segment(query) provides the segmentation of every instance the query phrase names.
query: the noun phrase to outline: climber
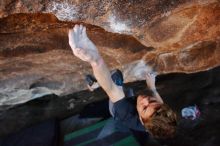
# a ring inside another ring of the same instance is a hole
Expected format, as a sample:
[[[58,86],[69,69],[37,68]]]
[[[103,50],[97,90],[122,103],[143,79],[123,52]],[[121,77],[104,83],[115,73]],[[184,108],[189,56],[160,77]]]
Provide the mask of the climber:
[[[171,137],[175,134],[176,124],[176,115],[163,101],[156,89],[155,82],[155,75],[151,73],[146,73],[146,82],[149,88],[152,92],[152,96],[140,95],[137,98],[137,104],[135,105],[127,99],[122,87],[116,85],[112,79],[111,74],[108,68],[103,59],[99,53],[98,50],[91,40],[87,37],[86,28],[81,25],[75,25],[74,28],[69,30],[69,45],[70,45],[74,55],[84,61],[89,62],[93,70],[94,75],[99,84],[104,90],[107,94],[110,100],[110,111],[115,120],[119,121],[132,130],[145,131],[149,132],[153,137],[160,138],[166,138]]]

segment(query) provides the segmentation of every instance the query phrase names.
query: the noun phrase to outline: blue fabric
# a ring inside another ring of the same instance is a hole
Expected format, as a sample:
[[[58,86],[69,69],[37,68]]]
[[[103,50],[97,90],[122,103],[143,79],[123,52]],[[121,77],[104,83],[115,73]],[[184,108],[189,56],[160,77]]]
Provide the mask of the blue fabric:
[[[147,133],[145,131],[145,130],[144,126],[141,124],[134,103],[129,102],[129,98],[126,98],[126,97],[121,100],[115,103],[114,103],[109,100],[109,111],[113,118],[110,119],[103,128],[102,130],[97,137],[97,139],[101,139],[105,137],[110,135],[116,131],[123,132],[127,132],[131,133],[130,129],[139,131]],[[132,101],[132,98],[131,99]]]
[[[114,119],[120,121],[124,125],[131,129],[139,131],[146,131],[144,126],[141,124],[137,110],[134,102],[132,98],[124,98],[118,101],[113,104],[114,114]]]
[[[121,71],[117,69],[115,70],[114,70],[111,76],[112,79],[115,84],[119,86],[123,86],[123,76]]]
[[[128,128],[121,123],[122,122],[117,121],[112,118],[110,118],[103,128],[102,130],[97,137],[97,139],[101,139],[110,135],[117,131],[118,132],[126,132],[130,133],[130,132],[129,128]]]

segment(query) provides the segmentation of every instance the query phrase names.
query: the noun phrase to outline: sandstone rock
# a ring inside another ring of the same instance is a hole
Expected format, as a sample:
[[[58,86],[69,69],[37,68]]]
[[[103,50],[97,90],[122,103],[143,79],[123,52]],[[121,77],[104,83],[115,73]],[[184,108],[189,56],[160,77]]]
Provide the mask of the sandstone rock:
[[[219,82],[220,48],[220,4],[219,0],[105,0],[39,0],[35,1],[29,0],[0,0],[0,7],[0,128],[0,137],[51,118],[57,118],[62,119],[78,112],[87,104],[107,97],[101,89],[96,92],[80,91],[87,89],[84,80],[85,75],[92,72],[91,67],[86,63],[74,57],[68,44],[68,39],[67,35],[68,29],[79,23],[86,25],[89,37],[94,41],[108,65],[112,69],[117,68],[122,69],[126,82],[132,82],[131,86],[138,95],[146,91],[146,86],[144,82],[133,82],[144,79],[143,75],[147,71],[152,71],[158,74],[157,88],[166,102],[178,112],[184,106],[196,103],[201,105],[203,125],[184,124],[189,126],[194,125],[188,130],[185,126],[174,141],[164,141],[164,145],[217,145],[219,140],[219,128],[218,124],[219,116]],[[194,139],[202,139],[198,141]]]
[[[78,1],[62,0],[53,1],[47,0],[32,1],[30,0],[5,0],[0,2],[0,89],[2,98],[12,98],[10,94],[16,91],[22,90],[22,96],[31,94],[30,98],[36,96],[30,91],[36,88],[43,88],[43,95],[50,92],[44,92],[46,89],[57,95],[65,95],[85,89],[84,77],[86,73],[91,73],[91,69],[89,65],[73,56],[68,44],[67,31],[76,24],[83,23],[87,28],[88,34],[98,47],[100,51],[110,68],[119,68],[123,71],[126,82],[130,82],[144,79],[144,72],[151,71],[161,74],[176,72],[192,73],[210,69],[220,65],[220,5],[218,0],[172,1],[168,1],[164,0],[160,1],[153,0],[147,1],[120,0],[102,1],[93,0],[89,1],[83,0]],[[20,98],[19,93],[16,97]]]

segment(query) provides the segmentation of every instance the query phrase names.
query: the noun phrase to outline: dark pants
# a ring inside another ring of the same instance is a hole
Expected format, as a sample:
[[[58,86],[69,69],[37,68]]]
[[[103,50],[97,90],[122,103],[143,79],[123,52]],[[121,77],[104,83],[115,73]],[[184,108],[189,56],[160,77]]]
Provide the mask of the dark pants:
[[[114,119],[114,108],[113,104],[109,99],[109,111],[112,116],[112,119],[111,117],[103,128],[102,130],[97,137],[97,139],[101,139],[112,134],[117,131],[118,132],[125,132],[130,133],[130,130],[119,121]]]

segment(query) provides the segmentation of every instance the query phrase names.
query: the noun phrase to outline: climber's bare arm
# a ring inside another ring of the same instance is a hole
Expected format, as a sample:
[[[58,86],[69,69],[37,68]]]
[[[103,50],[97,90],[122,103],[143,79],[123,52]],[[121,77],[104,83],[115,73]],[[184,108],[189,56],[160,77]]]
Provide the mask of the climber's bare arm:
[[[147,73],[146,76],[146,81],[148,88],[152,91],[153,97],[155,97],[157,100],[158,101],[161,103],[163,103],[163,100],[159,94],[156,89],[155,81],[156,77],[156,75],[152,73]]]
[[[93,43],[87,36],[85,27],[81,25],[75,25],[73,29],[69,30],[69,35],[68,33],[69,39],[69,43],[74,54],[74,55],[82,60],[90,63],[92,67],[93,71],[94,74],[98,82],[108,95],[111,101],[115,102],[123,98],[124,98],[125,94],[124,95],[123,89],[118,86],[112,81],[110,72],[102,57],[100,55],[97,48],[96,47]]]

